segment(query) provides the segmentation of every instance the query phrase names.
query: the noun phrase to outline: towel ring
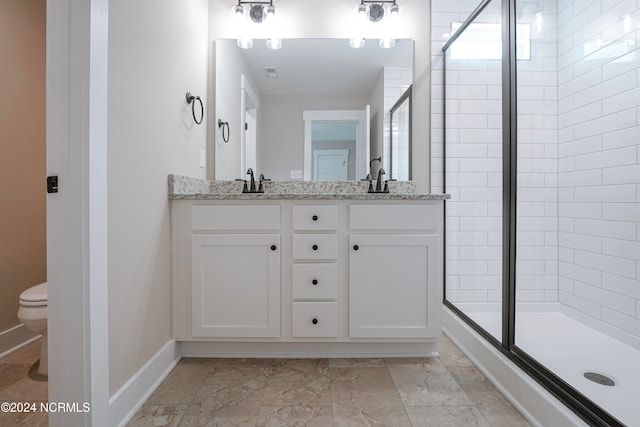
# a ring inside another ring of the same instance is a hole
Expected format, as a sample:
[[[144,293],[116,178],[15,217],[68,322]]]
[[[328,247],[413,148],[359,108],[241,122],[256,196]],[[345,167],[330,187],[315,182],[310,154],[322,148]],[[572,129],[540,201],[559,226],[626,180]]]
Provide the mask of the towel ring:
[[[194,120],[197,125],[201,124],[203,120],[204,112],[203,102],[199,96],[193,96],[190,92],[186,92],[186,99],[187,103],[192,105],[192,113]],[[195,100],[199,101],[200,105],[200,120],[197,119],[195,111]]]
[[[222,137],[224,142],[227,143],[229,142],[230,133],[229,124],[228,122],[224,122],[220,119],[218,119],[218,127],[221,128]],[[226,128],[226,133],[225,131]]]

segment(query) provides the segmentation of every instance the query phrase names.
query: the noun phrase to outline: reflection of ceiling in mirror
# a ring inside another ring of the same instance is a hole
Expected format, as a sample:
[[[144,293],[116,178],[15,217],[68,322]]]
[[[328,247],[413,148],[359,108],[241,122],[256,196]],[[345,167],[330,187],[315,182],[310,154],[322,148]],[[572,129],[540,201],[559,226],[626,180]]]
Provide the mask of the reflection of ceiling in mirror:
[[[348,39],[285,39],[280,50],[267,49],[265,43],[255,43],[252,49],[241,50],[263,95],[360,94],[368,94],[373,87],[383,67],[412,67],[413,59],[413,41],[408,39],[398,40],[393,48],[383,49],[378,46],[377,40],[368,40],[364,47],[359,49],[350,48]],[[276,67],[278,78],[267,78],[264,67]]]

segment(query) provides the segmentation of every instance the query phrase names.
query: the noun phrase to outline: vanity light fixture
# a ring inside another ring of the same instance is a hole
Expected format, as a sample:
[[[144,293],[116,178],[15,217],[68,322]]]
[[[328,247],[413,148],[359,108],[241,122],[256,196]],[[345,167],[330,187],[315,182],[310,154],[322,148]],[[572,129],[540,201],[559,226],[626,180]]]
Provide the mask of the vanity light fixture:
[[[391,16],[399,14],[400,7],[396,2],[396,0],[361,0],[361,2],[357,9],[358,16],[368,17],[369,21],[374,22],[378,22],[382,20],[387,12]],[[385,10],[385,4],[391,4],[389,5]]]
[[[238,0],[237,5],[233,6],[231,10],[232,14],[243,23],[249,17],[253,23],[259,24],[271,21],[275,18],[276,13],[276,9],[273,4],[273,0],[265,1],[250,1]],[[249,37],[243,36],[237,39],[238,47],[245,49],[249,49],[253,47],[253,40]],[[282,39],[273,37],[267,40],[267,47],[271,49],[279,49],[282,45]]]
[[[390,32],[388,26],[399,16],[400,7],[395,0],[361,0],[356,10],[356,12],[360,21],[369,21],[373,23],[384,22],[383,30],[386,34],[378,40],[380,48],[392,48],[395,44],[395,39],[388,34]],[[365,39],[359,36],[350,39],[350,46],[354,48],[362,48],[365,44]]]

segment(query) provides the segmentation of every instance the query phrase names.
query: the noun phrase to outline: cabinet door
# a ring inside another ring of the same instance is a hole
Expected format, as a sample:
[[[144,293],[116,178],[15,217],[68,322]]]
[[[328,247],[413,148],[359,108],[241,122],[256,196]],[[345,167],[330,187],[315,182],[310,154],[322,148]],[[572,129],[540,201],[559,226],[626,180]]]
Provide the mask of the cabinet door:
[[[438,235],[402,235],[398,234],[378,235],[359,235],[351,234],[350,239],[349,262],[349,302],[350,336],[357,338],[422,338],[437,336],[439,303],[438,299],[439,249],[440,240]]]
[[[280,236],[276,234],[227,234],[223,235],[192,235],[192,336],[197,337],[278,337],[280,333]]]

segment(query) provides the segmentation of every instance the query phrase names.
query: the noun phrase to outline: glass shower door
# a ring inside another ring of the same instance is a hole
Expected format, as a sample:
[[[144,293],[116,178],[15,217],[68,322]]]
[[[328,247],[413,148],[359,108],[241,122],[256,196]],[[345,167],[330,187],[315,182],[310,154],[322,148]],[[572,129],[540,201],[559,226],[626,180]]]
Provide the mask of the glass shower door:
[[[467,23],[453,23],[451,40],[443,47],[444,61],[445,121],[444,126],[445,192],[452,196],[446,203],[445,298],[457,310],[473,320],[497,340],[501,340],[502,328],[502,98],[501,52],[502,48],[501,17],[501,1],[495,0],[486,3],[482,9],[477,9]]]

